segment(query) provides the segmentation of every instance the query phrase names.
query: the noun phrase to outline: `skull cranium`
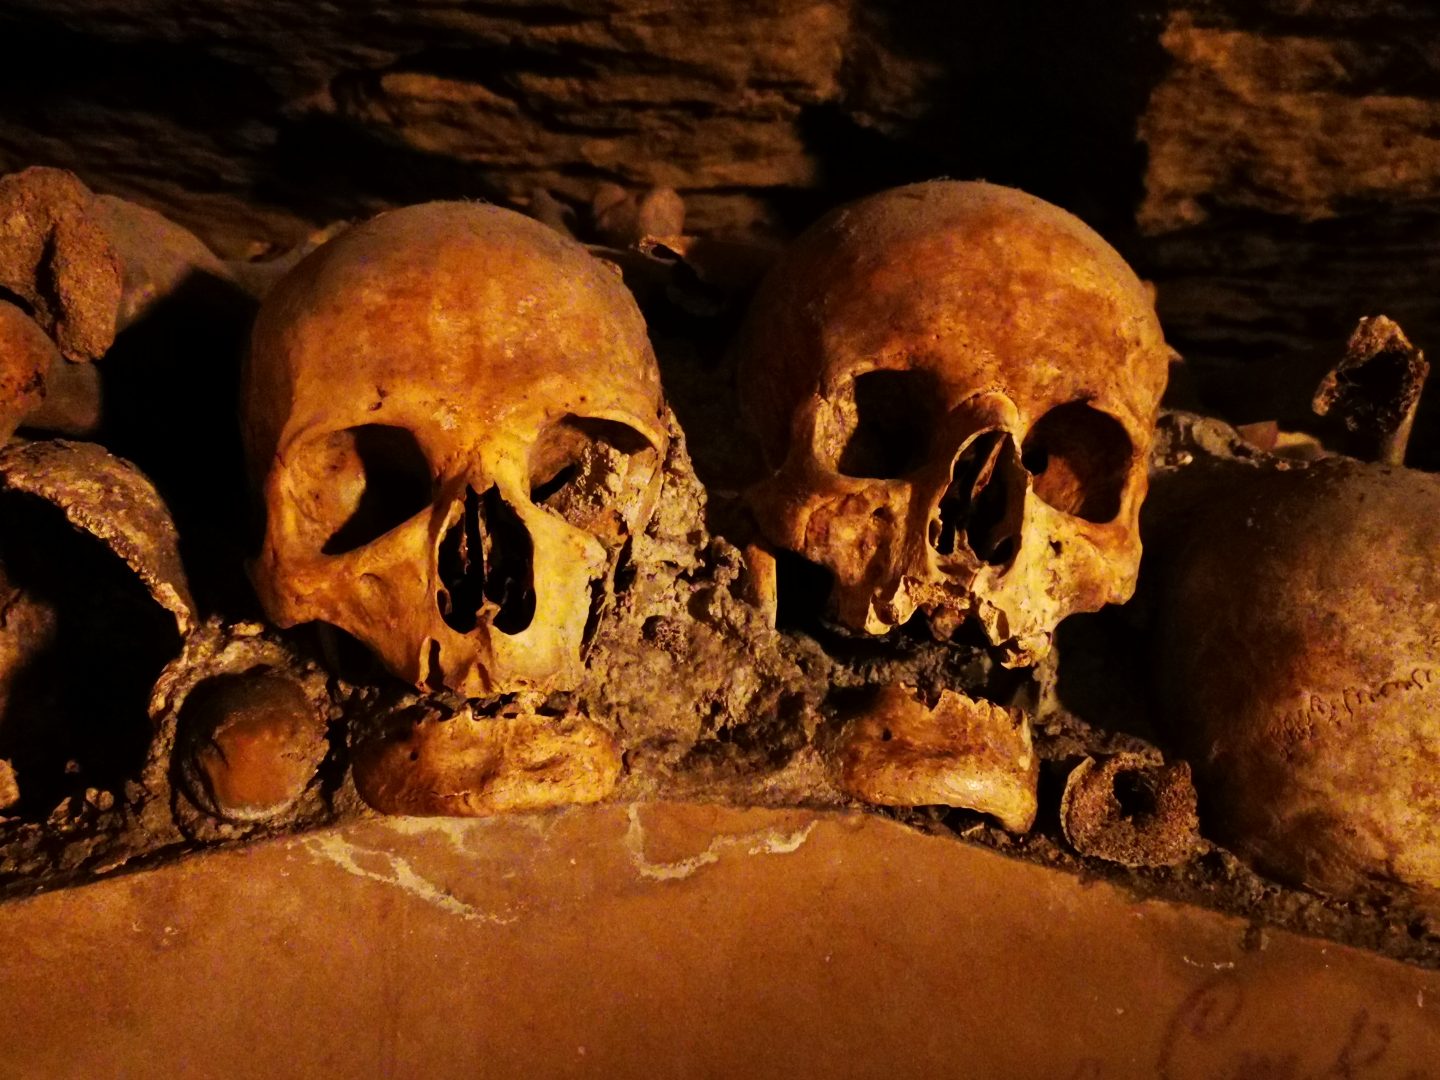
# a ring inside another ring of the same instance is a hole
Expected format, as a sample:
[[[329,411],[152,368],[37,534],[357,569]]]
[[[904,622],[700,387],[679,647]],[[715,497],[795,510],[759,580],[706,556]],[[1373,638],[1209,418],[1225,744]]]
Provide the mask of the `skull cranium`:
[[[922,610],[940,637],[973,615],[1010,665],[1031,663],[1048,650],[1051,630],[1067,614],[1125,600],[1132,594],[1139,561],[1138,511],[1146,489],[1146,461],[1169,358],[1147,289],[1113,249],[1073,216],[1022,192],[987,184],[938,181],[893,189],[836,211],[803,236],[762,285],[740,340],[740,394],[774,472],[751,493],[756,518],[770,540],[832,571],[834,615],[853,629],[882,634]]]
[[[581,677],[584,647],[609,590],[616,558],[627,536],[643,526],[654,501],[665,444],[658,373],[642,317],[618,276],[576,244],[513,212],[479,204],[435,203],[387,213],[347,232],[303,260],[269,295],[256,322],[244,393],[244,427],[251,472],[263,486],[268,529],[252,574],[267,612],[282,627],[316,619],[336,625],[368,644],[390,670],[416,684],[476,696],[516,690],[570,689]]]

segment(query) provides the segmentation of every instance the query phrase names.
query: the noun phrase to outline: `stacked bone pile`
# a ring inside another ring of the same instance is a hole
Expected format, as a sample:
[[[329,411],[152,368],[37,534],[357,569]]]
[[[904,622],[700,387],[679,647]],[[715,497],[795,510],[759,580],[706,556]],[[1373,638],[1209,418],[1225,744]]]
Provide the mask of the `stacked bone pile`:
[[[685,235],[675,193],[598,193],[589,247],[543,198],[522,213],[473,203],[426,203],[333,231],[273,266],[224,264],[163,218],[89,193],[68,174],[33,169],[0,182],[0,500],[0,757],[4,874],[12,886],[110,869],[146,852],[275,832],[360,813],[481,814],[658,797],[891,808],[1036,853],[1164,874],[1233,852],[1280,880],[1344,899],[1430,904],[1440,879],[1440,745],[1431,688],[1440,680],[1440,592],[1431,573],[1440,499],[1432,477],[1399,468],[1425,365],[1392,323],[1367,324],[1317,400],[1349,427],[1347,449],[1390,460],[1375,466],[1307,444],[1313,463],[1282,452],[1290,441],[1173,413],[1157,425],[1171,354],[1145,286],[1099,236],[1066,212],[1006,187],[939,181],[887,191],[831,213],[759,275],[770,254]],[[1158,643],[1155,689],[1109,660],[1076,677],[1109,629],[1067,617],[1127,602],[1119,621]],[[1141,722],[1106,725],[1076,683],[1142,702]]]

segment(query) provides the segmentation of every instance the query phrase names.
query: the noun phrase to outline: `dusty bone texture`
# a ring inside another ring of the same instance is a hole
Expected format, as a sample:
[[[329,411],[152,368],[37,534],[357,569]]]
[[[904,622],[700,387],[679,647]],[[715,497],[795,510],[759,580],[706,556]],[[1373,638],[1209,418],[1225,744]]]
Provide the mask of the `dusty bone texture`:
[[[131,465],[95,444],[55,440],[39,442],[17,442],[0,449],[0,487],[41,497],[59,507],[71,523],[101,540],[134,571],[160,606],[173,615],[180,633],[187,633],[198,621],[178,548],[178,537],[165,505],[147,478]]]
[[[43,404],[46,396],[47,378],[52,368],[62,366],[63,362],[54,344],[39,326],[22,309],[0,299],[0,445],[4,444],[32,412]]]
[[[1351,435],[1361,440],[1353,455],[1391,465],[1402,466],[1419,402],[1430,369],[1422,351],[1412,344],[1398,324],[1384,315],[1362,318],[1350,338],[1340,362],[1322,379],[1311,404],[1318,416],[1334,415]]]
[[[508,708],[493,716],[477,716],[468,706],[451,711],[432,704],[385,710],[380,733],[356,746],[352,761],[355,787],[369,806],[388,814],[463,816],[487,816],[499,813],[532,811],[598,802],[613,792],[622,766],[620,749],[612,732],[583,717],[538,715]]]
[[[244,382],[243,425],[251,473],[264,494],[268,527],[252,576],[269,616],[281,626],[321,619],[363,640],[394,674],[416,685],[480,696],[510,691],[572,689],[582,677],[584,651],[609,597],[616,560],[652,510],[665,443],[658,372],[639,311],[614,272],[578,245],[520,214],[476,203],[433,203],[381,215],[317,249],[270,292],[258,317]]]
[[[994,816],[1010,832],[1024,833],[1033,825],[1037,809],[1038,756],[1034,753],[1028,717],[1021,711],[970,698],[953,690],[942,690],[934,703],[928,703],[911,687],[896,685],[881,688],[858,715],[849,718],[831,753],[841,791],[866,803],[904,807],[935,805],[959,807]]]
[[[35,167],[0,178],[0,287],[23,300],[36,321],[52,337],[68,360],[93,360],[103,355],[113,341],[122,291],[122,271],[119,257],[95,211],[94,196],[75,176],[62,170]]]
[[[923,611],[940,637],[973,617],[1014,666],[1032,663],[1047,651],[1054,626],[1067,614],[1125,600],[1133,591],[1140,555],[1138,514],[1146,489],[1146,463],[1169,358],[1147,291],[1118,255],[1078,219],[1027,194],[994,185],[939,181],[897,188],[835,211],[806,233],[781,259],[759,290],[738,344],[740,400],[754,425],[772,473],[750,492],[756,518],[770,541],[820,564],[834,575],[833,614],[848,627],[881,634]]]
[[[1176,744],[1194,768],[1205,832],[1273,877],[1337,896],[1365,896],[1400,887],[1433,905],[1440,885],[1440,803],[1436,787],[1440,625],[1434,554],[1440,544],[1440,477],[1333,456],[1302,466],[1250,454],[1249,460],[1216,459],[1187,452],[1156,485],[1168,521],[1156,531],[1153,588],[1158,627],[1155,645],[1162,704]]]
[[[1088,756],[1075,766],[1067,779],[1060,806],[1060,821],[1064,836],[1077,852],[1129,867],[1173,866],[1191,859],[1200,849],[1199,822],[1196,809],[1197,799],[1188,763],[1158,764],[1145,755],[1122,752],[1099,762]]]
[[[148,710],[154,732],[143,774],[131,800],[130,814],[154,844],[163,838],[214,841],[328,820],[339,806],[355,807],[353,798],[346,804],[339,781],[322,768],[331,754],[330,729],[340,714],[331,691],[331,675],[269,629],[254,623],[228,623],[211,617],[188,636],[181,651],[161,672],[151,691]]]

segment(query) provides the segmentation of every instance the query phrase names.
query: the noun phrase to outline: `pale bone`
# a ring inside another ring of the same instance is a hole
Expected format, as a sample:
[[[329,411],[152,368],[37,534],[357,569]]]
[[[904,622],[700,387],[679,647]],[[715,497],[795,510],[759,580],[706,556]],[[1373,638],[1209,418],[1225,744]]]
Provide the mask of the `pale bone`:
[[[873,804],[896,806],[941,805],[965,808],[993,816],[1012,832],[1025,832],[1032,826],[1037,807],[1038,759],[1033,748],[1029,722],[1025,712],[970,698],[952,690],[942,690],[933,706],[927,705],[913,687],[885,685],[858,715],[850,717],[831,754],[838,786],[848,795]]]
[[[1068,614],[1126,600],[1133,592],[1140,554],[1138,513],[1146,488],[1146,460],[1170,358],[1145,287],[1117,254],[1077,219],[1024,193],[985,184],[933,182],[888,191],[832,213],[799,240],[762,285],[739,343],[740,394],[774,473],[751,491],[755,517],[770,540],[827,568],[834,575],[833,616],[851,628],[878,635],[924,611],[940,637],[974,616],[1008,665],[1031,664],[1048,650],[1053,627]]]
[[[478,816],[598,802],[613,790],[621,769],[621,753],[612,734],[584,717],[550,717],[527,714],[478,717],[467,708],[449,715],[435,707],[417,706],[388,716],[381,733],[360,743],[354,750],[353,773],[357,790],[369,806],[386,813],[412,815]]]
[[[641,315],[616,275],[577,244],[516,213],[479,204],[435,203],[388,213],[347,231],[306,258],[269,293],[257,321],[244,386],[244,432],[252,475],[264,492],[268,529],[252,575],[269,616],[282,627],[317,619],[338,626],[366,643],[392,672],[420,687],[447,688],[472,697],[511,691],[572,689],[581,678],[588,628],[605,605],[618,552],[652,512],[666,443],[658,372]],[[384,480],[396,482],[392,499],[366,500],[367,483],[378,493]]]

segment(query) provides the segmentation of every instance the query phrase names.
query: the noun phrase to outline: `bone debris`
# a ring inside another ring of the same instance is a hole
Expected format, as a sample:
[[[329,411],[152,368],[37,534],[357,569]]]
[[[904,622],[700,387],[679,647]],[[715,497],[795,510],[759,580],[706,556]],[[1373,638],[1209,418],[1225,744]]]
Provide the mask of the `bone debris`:
[[[94,195],[72,174],[59,169],[33,168],[0,178],[0,287],[21,299],[39,324],[51,337],[68,360],[93,360],[103,356],[114,340],[123,287],[121,259],[96,212]]]
[[[1038,759],[1033,748],[1028,717],[1021,711],[974,699],[952,690],[941,690],[934,705],[927,704],[914,688],[896,685],[881,688],[872,702],[848,721],[833,754],[840,788],[848,794],[871,804],[898,806],[940,805],[964,808],[991,815],[1012,832],[1027,832],[1033,823],[1037,807]]]
[[[1430,368],[1421,351],[1410,342],[1398,324],[1384,315],[1362,318],[1348,342],[1342,359],[1324,378],[1315,393],[1312,406],[1317,416],[1335,416],[1355,441],[1350,449],[1355,456],[1389,465],[1402,465],[1419,402]]]
[[[371,807],[385,813],[414,815],[485,816],[499,813],[532,811],[600,801],[613,791],[621,769],[620,749],[612,733],[580,716],[553,717],[521,711],[495,716],[477,715],[468,705],[452,712],[436,706],[416,705],[383,718],[380,731],[355,746],[353,766],[356,788]]]
[[[1186,861],[1198,851],[1200,843],[1196,795],[1187,763],[1158,764],[1136,753],[1120,753],[1099,762],[1087,756],[1070,772],[1061,800],[1060,817],[1063,834],[1077,852],[1129,867],[1173,866]]]

